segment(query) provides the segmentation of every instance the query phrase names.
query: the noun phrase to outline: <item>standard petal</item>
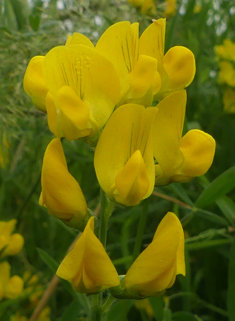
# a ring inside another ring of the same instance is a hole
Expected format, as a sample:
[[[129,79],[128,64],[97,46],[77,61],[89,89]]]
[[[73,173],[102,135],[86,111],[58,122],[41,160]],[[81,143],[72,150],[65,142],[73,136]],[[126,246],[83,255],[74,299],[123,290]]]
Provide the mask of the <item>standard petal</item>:
[[[205,174],[208,170],[212,164],[215,152],[215,141],[212,136],[200,130],[195,129],[188,132],[181,140],[179,146],[184,158],[184,162],[178,172],[183,175],[187,177],[191,178]]]
[[[143,296],[153,295],[163,291],[172,283],[172,279],[176,270],[175,266],[177,257],[177,254],[181,238],[182,227],[178,219],[175,214],[168,212],[159,225],[155,234],[152,242],[139,256],[134,262],[128,271],[125,277],[125,286],[127,291],[132,288],[137,291]]]
[[[81,44],[89,47],[94,48],[94,46],[90,40],[87,37],[80,33],[76,33],[76,32],[72,34],[74,35],[68,35],[68,37],[65,45],[67,46],[72,45],[79,45]]]
[[[117,175],[124,167],[133,154],[138,150],[140,151],[144,161],[149,181],[149,188],[144,198],[148,197],[152,192],[154,184],[154,166],[152,150],[151,128],[157,109],[153,107],[145,109],[144,106],[132,104],[128,104],[120,107],[113,113],[106,125],[100,137],[96,148],[94,162],[96,172],[99,183],[105,192],[111,199],[115,198],[115,193],[117,194],[115,183]]]
[[[46,112],[45,103],[46,96],[48,91],[45,80],[44,79],[43,72],[42,68],[45,56],[36,56],[31,59],[31,60],[26,70],[23,82],[23,86],[26,93],[26,94],[30,96],[35,107],[44,112]]]
[[[87,207],[85,199],[78,183],[68,171],[66,162],[62,146],[60,140],[56,138],[51,141],[47,148],[44,156],[41,179],[42,187],[42,191],[40,199],[40,205],[45,205],[51,214],[61,219],[69,221],[73,218],[73,216],[77,217],[78,221],[83,219],[87,213]]]
[[[195,59],[193,54],[190,50],[185,47],[181,46],[175,46],[168,50],[163,59],[163,64],[168,76],[168,81],[164,89],[160,89],[166,91],[174,91],[182,89],[186,87],[193,81],[195,74],[196,68],[195,63]]]
[[[112,62],[121,82],[122,94],[126,89],[126,78],[133,69],[138,59],[139,52],[138,51],[139,25],[138,23],[131,24],[127,21],[123,21],[114,24],[105,31],[97,43],[96,48],[98,52],[99,52]]]
[[[167,183],[168,179],[177,168],[182,164],[183,160],[183,156],[180,150],[179,145],[181,137],[184,120],[185,111],[186,103],[186,92],[183,90],[172,94],[165,98],[157,105],[158,111],[154,121],[152,133],[153,137],[153,146],[154,156],[158,164],[157,167],[160,167],[158,172],[163,174],[156,178],[156,184],[162,184]]]

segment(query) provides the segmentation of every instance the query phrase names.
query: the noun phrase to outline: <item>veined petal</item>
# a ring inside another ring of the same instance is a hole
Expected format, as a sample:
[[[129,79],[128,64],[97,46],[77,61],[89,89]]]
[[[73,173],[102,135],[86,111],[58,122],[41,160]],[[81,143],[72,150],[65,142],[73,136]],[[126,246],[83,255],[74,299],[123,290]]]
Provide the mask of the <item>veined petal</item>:
[[[179,169],[178,172],[179,175],[185,176],[186,181],[194,177],[204,175],[210,167],[212,163],[214,157],[215,149],[215,141],[212,136],[200,130],[195,129],[188,132],[180,141],[180,149],[184,157],[184,161],[182,165]],[[184,181],[184,178],[178,177],[179,181]]]
[[[67,255],[62,262],[57,271],[57,275],[62,278],[72,282],[73,286],[77,291],[87,293],[93,293],[111,287],[118,286],[120,283],[118,275],[102,244],[101,243],[94,233],[94,217],[91,217],[88,222],[84,231],[80,237],[76,242],[72,250]]]
[[[94,48],[94,46],[90,40],[87,37],[80,33],[76,33],[76,32],[72,34],[74,35],[68,35],[68,37],[65,46],[74,45],[79,45],[81,44],[89,47]]]
[[[129,291],[133,290],[138,292],[140,296],[147,296],[157,294],[163,291],[171,285],[176,273],[183,271],[182,261],[179,265],[180,267],[178,272],[175,264],[178,264],[177,258],[182,254],[182,245],[179,250],[179,246],[181,242],[182,232],[182,226],[175,214],[168,212],[159,225],[155,234],[152,242],[139,256],[134,262],[126,274],[124,281],[126,290]]]
[[[65,86],[70,87],[79,98],[83,102],[87,105],[90,113],[89,116],[93,131],[94,134],[101,129],[114,109],[115,105],[119,99],[120,89],[119,80],[112,64],[103,56],[94,49],[88,46],[82,45],[71,45],[69,46],[62,46],[53,48],[45,57],[43,68],[44,75],[50,92],[55,97],[60,89]]]
[[[23,86],[26,93],[26,94],[30,96],[35,107],[44,112],[46,112],[45,103],[46,96],[48,91],[44,78],[42,68],[45,56],[36,56],[31,59],[27,68],[25,74],[23,82]]]
[[[149,189],[149,181],[148,176],[143,158],[140,151],[138,149],[130,158],[125,165],[117,175],[115,181],[116,188],[118,192],[115,198],[119,203],[124,203],[129,206],[137,205],[145,196]]]
[[[83,221],[87,214],[87,207],[85,199],[78,183],[68,171],[66,162],[62,146],[60,140],[57,138],[51,141],[46,150],[43,161],[41,181],[42,187],[42,191],[39,203],[46,206],[51,214],[68,222],[75,217],[78,223]]]
[[[162,182],[160,180],[170,176],[183,162],[183,156],[179,147],[180,140],[181,138],[185,112],[186,102],[186,91],[180,91],[170,95],[162,100],[157,106],[158,110],[157,116],[155,118],[153,128],[153,144],[154,156],[160,167],[163,177],[157,177],[157,184]]]
[[[151,132],[152,125],[157,109],[153,107],[147,108],[145,110],[144,106],[133,104],[127,104],[118,108],[112,115],[108,121],[100,137],[96,148],[94,162],[96,172],[99,183],[107,195],[112,199],[117,197],[113,192],[117,193],[116,188],[116,178],[118,174],[124,167],[135,152],[139,150],[143,158],[149,182],[149,188],[144,198],[148,197],[152,192],[154,184],[154,164],[153,160]]]
[[[173,91],[182,89],[186,87],[193,81],[195,74],[196,68],[195,63],[195,59],[193,54],[190,50],[185,47],[181,46],[175,46],[168,50],[163,59],[163,64],[168,76],[168,81],[166,87],[163,89],[166,91]]]
[[[123,87],[123,82],[128,75],[133,69],[138,59],[138,48],[139,28],[139,24],[135,23],[131,25],[129,21],[123,21],[114,24],[107,29],[100,38],[96,46],[97,51],[101,53],[108,59],[112,62],[117,73],[121,81],[121,87]]]

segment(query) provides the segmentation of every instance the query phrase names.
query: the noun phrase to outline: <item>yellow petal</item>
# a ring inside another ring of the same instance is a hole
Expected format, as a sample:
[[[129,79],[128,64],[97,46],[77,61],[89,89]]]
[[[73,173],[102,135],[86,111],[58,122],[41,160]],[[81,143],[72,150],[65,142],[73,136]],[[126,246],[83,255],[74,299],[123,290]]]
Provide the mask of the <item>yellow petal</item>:
[[[58,115],[53,95],[49,92],[48,93],[46,97],[46,104],[47,116],[48,124],[49,128],[54,135],[59,138],[62,137],[63,137],[63,132],[62,134],[60,127],[56,124],[58,124]]]
[[[24,89],[26,93],[30,96],[35,107],[44,112],[46,111],[45,104],[45,100],[47,92],[48,92],[46,84],[44,79],[42,67],[44,60],[45,56],[36,56],[31,59],[31,60],[26,70],[23,82]]]
[[[75,33],[77,32],[73,33],[73,35],[68,35],[68,37],[65,45],[67,46],[74,45],[80,45],[80,44],[90,47],[92,47],[93,49],[94,45],[92,43],[87,37],[80,33]]]
[[[0,263],[0,283],[2,286],[2,292],[5,292],[5,289],[9,281],[10,277],[10,269],[11,269],[10,265],[7,261],[3,261],[5,262]]]
[[[138,150],[134,152],[134,153],[121,170],[116,177],[115,183],[118,193],[115,199],[120,203],[124,203],[129,206],[137,205],[144,197],[148,191],[149,187],[149,181],[148,176],[143,158],[140,151]]]
[[[91,217],[88,222],[84,231],[80,237],[76,242],[72,250],[67,255],[62,262],[57,271],[57,275],[62,278],[72,282],[74,289],[80,292],[91,293],[111,287],[118,286],[120,282],[116,270],[108,256],[103,246],[94,233],[94,217]]]
[[[0,235],[5,237],[7,240],[8,243],[10,236],[14,230],[15,228],[15,226],[17,222],[16,218],[11,220],[7,222],[3,221],[0,221]]]
[[[138,59],[138,48],[139,28],[139,24],[137,23],[130,25],[130,22],[126,21],[122,21],[114,24],[107,29],[100,38],[96,46],[97,51],[101,53],[108,59],[112,62],[117,73],[122,83],[123,88],[123,82],[128,75],[133,69]]]
[[[185,47],[179,46],[175,46],[168,50],[163,59],[163,64],[166,71],[168,75],[168,82],[166,88],[163,89],[166,91],[173,91],[182,89],[188,86],[192,82],[195,75],[196,68],[195,63],[195,59],[193,54],[190,50]]]
[[[159,76],[158,79],[156,75],[157,65],[157,60],[151,57],[141,55],[138,60],[135,66],[131,72],[128,77],[130,89],[127,98],[136,99],[142,97],[148,92],[150,88],[153,89],[153,86],[160,88],[161,84],[161,81]],[[152,100],[151,99],[150,103],[151,105]],[[149,104],[146,104],[146,106],[149,106]]]
[[[212,136],[200,130],[191,130],[181,139],[180,144],[180,149],[182,153],[184,158],[184,162],[179,170],[179,174],[181,174],[187,177],[191,177],[191,178],[205,174],[211,166],[214,157],[215,149],[215,141]]]
[[[162,100],[157,106],[158,112],[155,118],[153,128],[153,144],[154,156],[158,164],[157,167],[160,167],[159,174],[161,171],[163,176],[156,177],[156,184],[167,184],[169,178],[176,169],[182,164],[183,160],[183,156],[180,150],[179,145],[183,127],[186,103],[186,91],[180,91],[170,95]]]
[[[24,239],[21,234],[15,233],[11,235],[8,245],[4,251],[3,254],[3,256],[11,255],[15,255],[19,253],[20,252],[22,248],[24,243]]]
[[[159,225],[155,234],[152,242],[139,256],[134,262],[128,271],[125,277],[125,286],[128,291],[132,289],[136,291],[142,296],[147,296],[156,294],[165,290],[171,284],[174,277],[174,273],[176,273],[176,263],[177,259],[182,253],[182,247],[179,251],[181,254],[178,254],[179,245],[181,243],[182,229],[181,224],[175,214],[168,212]],[[181,271],[182,266],[180,265],[179,271]]]
[[[24,283],[22,279],[18,276],[14,275],[16,276],[11,277],[6,287],[5,293],[5,297],[11,299],[17,298],[22,292],[23,290]]]
[[[61,219],[69,221],[74,217],[76,217],[78,221],[82,221],[87,214],[87,207],[85,199],[78,183],[68,171],[66,162],[62,146],[60,140],[56,138],[51,141],[46,150],[43,161],[41,181],[42,185],[42,193],[40,199],[40,205],[45,205],[51,214]]]
[[[128,104],[120,107],[114,112],[108,121],[99,139],[95,152],[94,163],[97,176],[100,185],[107,195],[112,199],[116,199],[117,195],[116,182],[116,178],[118,174],[124,167],[128,161],[137,150],[139,150],[143,158],[149,182],[149,188],[144,198],[148,197],[152,192],[154,184],[154,167],[152,147],[151,131],[152,125],[157,109],[153,107],[145,109],[144,106],[132,104]]]

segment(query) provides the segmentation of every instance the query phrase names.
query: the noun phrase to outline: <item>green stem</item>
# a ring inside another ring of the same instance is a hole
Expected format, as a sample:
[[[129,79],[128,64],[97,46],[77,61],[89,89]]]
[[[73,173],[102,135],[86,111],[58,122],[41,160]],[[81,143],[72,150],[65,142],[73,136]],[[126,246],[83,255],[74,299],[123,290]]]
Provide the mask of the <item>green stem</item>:
[[[112,212],[114,207],[114,202],[110,201],[106,194],[101,190],[100,198],[101,202],[101,206],[99,215],[100,223],[98,235],[99,239],[105,248],[106,247],[107,229],[108,224],[108,220]],[[91,321],[101,321],[102,319],[102,315],[105,311],[103,306],[103,309],[101,308],[102,304],[102,293],[100,293],[92,296],[92,306],[91,317]]]
[[[148,200],[146,200],[143,204],[143,208],[141,212],[138,227],[135,244],[133,252],[132,261],[133,263],[140,253],[141,249],[142,241],[145,228],[147,219],[148,207]]]
[[[114,208],[114,204],[107,196],[103,191],[101,188],[101,195],[100,193],[101,203],[101,207],[99,217],[100,217],[100,221],[99,238],[105,249],[106,246],[107,230],[108,223],[108,220]]]
[[[114,296],[109,296],[104,303],[102,307],[102,312],[103,314],[108,311],[111,306],[114,302],[115,300],[116,302],[116,298],[112,297]]]

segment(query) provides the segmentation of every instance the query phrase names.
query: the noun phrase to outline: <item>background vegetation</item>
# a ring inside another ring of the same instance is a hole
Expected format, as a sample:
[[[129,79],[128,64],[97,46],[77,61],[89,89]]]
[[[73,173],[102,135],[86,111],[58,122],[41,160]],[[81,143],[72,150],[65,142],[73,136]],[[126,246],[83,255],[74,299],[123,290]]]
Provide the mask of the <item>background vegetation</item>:
[[[178,1],[176,13],[167,19],[166,50],[174,45],[183,45],[192,50],[196,58],[197,70],[195,79],[188,89],[187,118],[185,125],[187,129],[200,128],[212,135],[217,143],[216,153],[214,163],[205,177],[197,178],[186,184],[174,184],[156,189],[150,199],[133,208],[117,208],[110,220],[110,229],[108,233],[108,252],[120,274],[125,273],[131,261],[137,227],[142,211],[148,210],[148,215],[142,248],[150,242],[157,225],[167,211],[174,211],[180,218],[185,229],[187,272],[186,277],[178,277],[174,286],[161,297],[153,298],[141,305],[129,300],[120,301],[113,305],[105,317],[107,321],[144,320],[171,321],[235,321],[235,245],[234,238],[235,216],[235,168],[234,164],[235,152],[235,115],[224,111],[222,98],[223,88],[217,83],[219,67],[214,47],[222,43],[225,38],[235,41],[235,1],[209,0],[205,1],[185,0]],[[153,17],[142,14],[125,0],[65,0],[61,1],[53,0],[44,1],[38,0],[3,0],[0,4],[0,163],[0,220],[18,219],[17,229],[25,238],[24,250],[17,256],[9,259],[13,273],[22,276],[28,271],[39,276],[40,291],[34,285],[30,295],[25,292],[18,299],[0,301],[0,314],[1,321],[13,320],[13,315],[20,314],[30,318],[42,294],[48,287],[56,269],[77,234],[49,215],[46,210],[37,204],[40,193],[40,174],[43,156],[46,146],[53,136],[48,129],[46,116],[33,107],[29,97],[23,92],[22,81],[29,59],[36,55],[44,55],[54,46],[64,44],[68,33],[79,32],[89,37],[94,43],[108,26],[120,20],[139,21],[141,31],[150,24]],[[63,142],[70,171],[81,185],[90,208],[94,209],[98,206],[99,196],[99,187],[96,180],[92,160],[92,153],[81,141],[67,142]],[[90,299],[83,295],[75,295],[66,282],[60,282],[53,288],[52,295],[47,303],[51,308],[50,320],[87,320],[87,307]],[[155,19],[164,16],[164,1],[156,2],[157,8]],[[40,293],[33,305],[29,297],[35,292]]]

